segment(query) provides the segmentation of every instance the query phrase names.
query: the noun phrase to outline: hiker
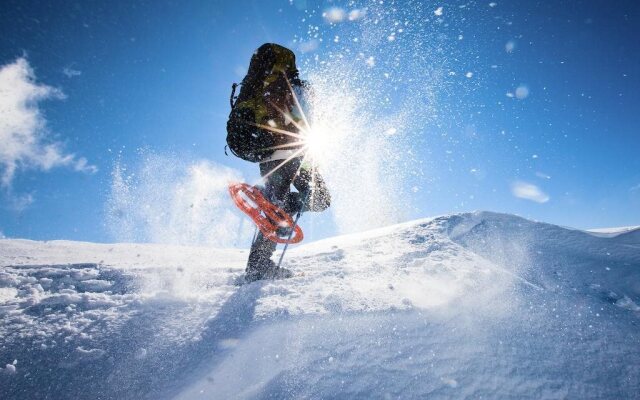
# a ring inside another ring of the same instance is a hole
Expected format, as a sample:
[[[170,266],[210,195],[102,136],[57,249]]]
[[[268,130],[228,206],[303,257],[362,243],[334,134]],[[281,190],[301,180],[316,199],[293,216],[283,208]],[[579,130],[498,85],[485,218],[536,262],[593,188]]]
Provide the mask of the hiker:
[[[227,145],[235,155],[248,161],[259,163],[260,173],[264,182],[263,194],[267,199],[290,215],[308,211],[321,212],[330,206],[330,195],[323,179],[309,160],[305,160],[304,140],[298,127],[303,126],[302,113],[295,99],[303,100],[309,93],[309,84],[300,80],[293,51],[276,44],[268,43],[259,47],[252,57],[248,72],[242,82],[239,95],[234,99],[236,87],[234,83],[231,101],[232,108],[227,125]],[[247,264],[245,278],[248,282],[264,279],[280,279],[292,277],[291,271],[278,266],[271,258],[277,244],[258,232],[252,245]],[[291,229],[281,228],[278,232],[279,237],[286,236]],[[296,188],[297,192],[291,191],[291,184]]]

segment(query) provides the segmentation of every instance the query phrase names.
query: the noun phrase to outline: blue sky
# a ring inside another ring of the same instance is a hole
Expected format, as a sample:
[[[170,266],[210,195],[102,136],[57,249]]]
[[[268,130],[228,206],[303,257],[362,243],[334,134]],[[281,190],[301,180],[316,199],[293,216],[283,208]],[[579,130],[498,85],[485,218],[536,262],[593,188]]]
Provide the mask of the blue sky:
[[[1,189],[0,230],[4,236],[41,240],[62,239],[96,241],[169,239],[163,234],[120,235],[121,217],[134,230],[148,225],[144,218],[163,219],[167,214],[142,212],[143,205],[191,208],[202,192],[221,194],[209,187],[217,176],[240,175],[250,182],[257,178],[257,166],[223,154],[230,83],[240,81],[251,54],[263,42],[278,42],[296,51],[303,76],[319,86],[321,108],[341,115],[322,117],[328,120],[354,119],[352,139],[343,141],[325,167],[336,201],[334,212],[302,220],[311,239],[417,218],[470,210],[493,210],[578,228],[640,225],[640,92],[639,5],[632,1],[507,2],[331,1],[273,1],[212,1],[64,2],[4,1],[0,7],[0,59],[10,96],[26,96],[11,79],[24,83],[32,95],[27,105],[36,124],[25,129],[37,142],[19,156],[6,149],[13,125],[0,127],[5,151],[0,151],[0,170],[6,178],[8,165],[14,162],[17,168]],[[122,211],[114,199],[114,176],[124,177],[128,184]],[[9,99],[2,118],[9,120],[25,110],[9,109],[23,103]],[[205,183],[195,183],[194,173],[182,172],[198,164]],[[209,218],[209,226],[220,224],[223,204]],[[196,218],[190,211],[176,210],[171,218]],[[156,232],[172,224],[158,221]],[[176,199],[178,191],[195,199]],[[42,152],[55,143],[55,154]]]

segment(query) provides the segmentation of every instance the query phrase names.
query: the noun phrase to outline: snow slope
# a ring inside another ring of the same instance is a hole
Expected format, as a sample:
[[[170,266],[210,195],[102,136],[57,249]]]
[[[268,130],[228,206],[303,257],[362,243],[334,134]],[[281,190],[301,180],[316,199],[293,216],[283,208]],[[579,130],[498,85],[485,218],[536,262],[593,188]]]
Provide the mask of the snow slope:
[[[355,235],[337,237],[297,247],[286,258],[288,266],[301,274],[289,280],[235,286],[247,256],[245,251],[148,245],[0,240],[0,398],[202,399],[269,398],[638,398],[640,384],[640,238],[634,231],[609,238],[502,214],[481,212],[421,220]]]

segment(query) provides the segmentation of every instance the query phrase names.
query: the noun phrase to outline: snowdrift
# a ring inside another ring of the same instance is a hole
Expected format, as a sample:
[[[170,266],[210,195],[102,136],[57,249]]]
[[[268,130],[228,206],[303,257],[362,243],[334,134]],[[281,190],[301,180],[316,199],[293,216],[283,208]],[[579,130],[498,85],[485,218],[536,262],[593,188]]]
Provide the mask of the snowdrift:
[[[298,275],[290,280],[236,285],[247,255],[246,251],[149,245],[0,240],[0,398],[203,399],[254,398],[637,398],[640,386],[640,231],[632,230],[616,235],[603,235],[534,222],[510,215],[481,212],[421,220],[363,233],[324,240],[295,248],[285,261]]]

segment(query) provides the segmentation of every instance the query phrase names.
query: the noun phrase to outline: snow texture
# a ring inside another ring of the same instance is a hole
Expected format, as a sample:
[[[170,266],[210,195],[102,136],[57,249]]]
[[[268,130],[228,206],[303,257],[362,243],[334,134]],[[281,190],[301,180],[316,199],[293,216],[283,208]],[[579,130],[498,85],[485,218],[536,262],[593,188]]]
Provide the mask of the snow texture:
[[[640,238],[637,229],[606,237],[502,214],[479,212],[420,220],[364,233],[333,238],[293,248],[285,261],[298,274],[290,280],[261,282],[237,286],[247,255],[246,251],[160,245],[47,242],[7,239],[0,241],[0,366],[0,399],[75,398],[127,399],[296,398],[635,398],[640,391]]]

